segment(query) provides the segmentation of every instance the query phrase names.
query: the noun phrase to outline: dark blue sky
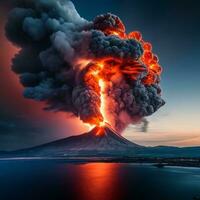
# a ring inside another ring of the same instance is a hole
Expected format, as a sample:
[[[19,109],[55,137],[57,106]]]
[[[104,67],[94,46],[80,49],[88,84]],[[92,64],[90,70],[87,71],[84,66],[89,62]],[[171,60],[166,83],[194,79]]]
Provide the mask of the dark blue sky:
[[[200,108],[199,104],[200,100],[200,47],[200,10],[200,2],[193,0],[188,1],[184,0],[154,0],[150,1],[144,0],[97,0],[93,1],[89,0],[74,0],[75,7],[81,16],[91,21],[97,15],[102,13],[111,12],[119,16],[126,26],[127,32],[138,30],[142,32],[145,41],[150,41],[153,45],[153,52],[157,54],[160,59],[160,63],[163,67],[162,81],[163,95],[166,101],[166,105],[162,108],[154,115],[148,118],[150,122],[148,133],[136,133],[134,128],[130,128],[125,132],[125,136],[142,144],[153,145],[165,144],[170,145],[200,145],[200,127],[199,123],[200,115]],[[51,127],[45,128],[46,124],[33,121],[29,121],[19,118],[19,115],[26,115],[25,111],[17,112],[5,111],[5,105],[10,106],[9,101],[5,103],[7,96],[7,93],[0,94],[0,110],[1,108],[0,120],[0,150],[6,148],[12,148],[34,144],[63,136],[62,134],[54,135],[55,128],[49,135],[47,133]],[[1,13],[1,18],[6,18],[6,11]],[[1,3],[1,11],[5,10],[5,4]],[[58,131],[63,132],[64,127],[59,127]],[[1,69],[6,68],[2,62]],[[0,53],[5,55],[6,50]],[[18,98],[23,98],[20,93]],[[23,124],[26,124],[24,130],[23,129]],[[2,82],[0,84],[7,84]]]

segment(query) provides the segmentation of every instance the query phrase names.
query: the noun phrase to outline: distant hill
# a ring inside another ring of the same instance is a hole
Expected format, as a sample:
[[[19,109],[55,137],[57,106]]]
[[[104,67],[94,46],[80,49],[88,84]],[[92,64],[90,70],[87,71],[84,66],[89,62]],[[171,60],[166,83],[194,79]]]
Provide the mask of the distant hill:
[[[168,158],[183,157],[200,158],[200,147],[178,147],[162,146],[159,146],[155,147],[147,147],[143,149],[140,149],[136,151],[136,154],[141,157],[153,157]]]

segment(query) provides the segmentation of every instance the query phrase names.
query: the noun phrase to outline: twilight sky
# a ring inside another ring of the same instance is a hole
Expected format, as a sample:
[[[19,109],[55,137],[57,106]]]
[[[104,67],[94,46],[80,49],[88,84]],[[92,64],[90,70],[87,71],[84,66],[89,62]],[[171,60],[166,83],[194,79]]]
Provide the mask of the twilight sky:
[[[73,0],[76,8],[82,17],[91,20],[97,15],[102,13],[111,12],[119,16],[126,26],[127,32],[134,30],[138,30],[142,32],[145,41],[150,41],[153,45],[153,52],[159,55],[160,62],[163,67],[162,81],[163,97],[167,104],[153,115],[147,118],[149,122],[148,132],[139,132],[139,126],[130,126],[124,131],[123,135],[134,142],[144,145],[153,146],[157,145],[190,146],[200,145],[200,88],[200,61],[199,57],[200,53],[200,41],[199,37],[200,33],[200,14],[199,10],[200,4],[193,0],[188,1],[184,0],[152,0],[151,3],[146,0],[97,0],[93,1],[89,0]],[[62,113],[47,113],[42,110],[42,104],[22,98],[22,87],[18,82],[18,78],[10,69],[11,59],[18,49],[8,42],[4,35],[4,25],[6,18],[8,7],[8,3],[12,5],[12,1],[6,1],[6,5],[2,0],[0,4],[0,41],[1,45],[0,52],[0,123],[0,150],[21,148],[43,143],[49,141],[86,131],[87,127],[78,120],[69,117]]]

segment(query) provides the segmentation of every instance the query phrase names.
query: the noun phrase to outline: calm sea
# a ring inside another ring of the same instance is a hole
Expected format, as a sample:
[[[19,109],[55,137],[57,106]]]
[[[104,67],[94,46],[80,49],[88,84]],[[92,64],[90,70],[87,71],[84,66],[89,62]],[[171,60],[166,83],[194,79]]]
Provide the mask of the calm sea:
[[[173,167],[157,168],[151,165],[139,164],[100,163],[71,164],[60,161],[17,160],[13,161],[0,161],[0,200],[49,200],[53,199],[60,200],[192,200],[194,196],[200,196],[200,168],[191,168]]]

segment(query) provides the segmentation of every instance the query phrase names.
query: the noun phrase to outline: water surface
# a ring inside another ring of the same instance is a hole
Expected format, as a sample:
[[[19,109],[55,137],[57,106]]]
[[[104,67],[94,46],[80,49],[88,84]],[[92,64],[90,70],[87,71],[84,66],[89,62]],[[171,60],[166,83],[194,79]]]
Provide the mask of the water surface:
[[[12,160],[13,161],[0,161],[0,200],[47,200],[51,199],[62,200],[141,200],[192,200],[194,196],[200,195],[200,169],[196,168],[169,167],[161,168],[157,168],[151,165],[139,164],[104,163],[70,164],[63,161]]]

